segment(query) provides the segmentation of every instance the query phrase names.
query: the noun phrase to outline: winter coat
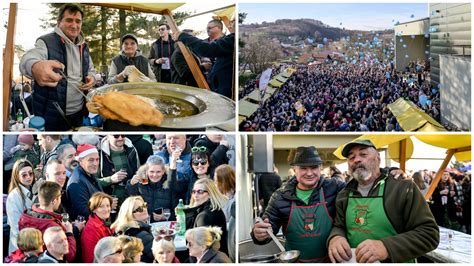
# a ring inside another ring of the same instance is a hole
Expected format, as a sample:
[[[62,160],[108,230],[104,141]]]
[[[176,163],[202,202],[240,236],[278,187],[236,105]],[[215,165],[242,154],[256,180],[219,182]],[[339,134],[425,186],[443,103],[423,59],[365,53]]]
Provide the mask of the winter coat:
[[[32,200],[32,193],[28,189],[21,185],[19,187],[11,191],[8,195],[6,203],[6,209],[8,225],[10,226],[10,230],[9,253],[14,252],[17,248],[17,239],[19,234],[18,223],[22,214],[26,210],[31,209],[33,203]],[[21,189],[23,194],[26,198],[22,199],[19,189]],[[27,196],[31,193],[31,197]]]
[[[280,230],[280,226],[284,233],[287,228],[290,215],[291,206],[293,202],[298,206],[315,205],[320,203],[320,191],[322,188],[324,195],[327,209],[330,216],[334,218],[336,213],[336,197],[339,191],[343,189],[345,184],[337,181],[325,178],[321,176],[317,185],[310,196],[308,204],[306,204],[296,196],[296,187],[298,183],[295,176],[291,179],[282,187],[273,193],[266,209],[265,208],[264,216],[268,217],[275,235]],[[263,241],[259,241],[254,237],[252,232],[251,236],[255,244],[266,244],[272,240],[269,238]]]
[[[388,262],[401,262],[410,260],[423,255],[430,251],[434,250],[439,244],[439,229],[431,212],[423,196],[417,187],[415,183],[409,180],[398,180],[388,175],[387,169],[381,169],[381,176],[374,181],[375,186],[379,180],[385,178],[384,207],[386,214],[397,234],[397,235],[384,238],[381,239],[388,252],[389,256]],[[346,237],[346,225],[345,216],[350,192],[353,192],[354,197],[361,197],[361,193],[357,191],[358,182],[353,178],[347,185],[345,189],[338,194],[336,203],[337,213],[331,233],[328,239],[328,244],[330,239],[336,236],[341,236]],[[372,187],[367,196],[377,196],[380,185],[376,188]]]
[[[96,214],[91,214],[82,232],[81,236],[82,258],[82,262],[87,263],[92,263],[94,259],[94,249],[99,240],[105,237],[109,236],[113,236],[114,234],[113,230],[108,227],[103,220],[101,220]]]
[[[66,229],[62,223],[62,215],[57,213],[44,210],[39,208],[39,205],[33,205],[31,211],[25,211],[21,217],[19,223],[19,229],[28,228],[28,227],[35,228],[39,230],[44,234],[45,230],[51,227],[57,226],[61,227],[66,234],[69,246],[69,253],[65,257],[68,262],[73,262],[75,258],[76,254],[76,241],[74,237],[73,233],[66,232]]]
[[[130,227],[124,231],[124,235],[132,236],[135,237],[139,238],[142,242],[144,246],[143,254],[142,254],[140,262],[151,263],[154,261],[154,257],[152,251],[152,247],[154,238],[151,232],[151,226],[142,222],[138,222],[139,226],[139,228]]]
[[[232,263],[232,262],[228,256],[224,253],[220,251],[216,251],[211,248],[212,249],[208,249],[199,262],[200,263]],[[193,263],[197,263],[197,259],[194,257],[190,257],[190,262]]]
[[[72,175],[68,181],[66,191],[68,195],[69,203],[68,208],[71,220],[75,220],[79,214],[84,217],[89,217],[88,203],[90,199],[94,193],[103,191],[102,187],[96,178],[86,173],[82,167],[79,164],[74,170]]]
[[[217,226],[221,228],[223,233],[222,234],[220,242],[220,251],[221,251],[227,254],[228,253],[227,240],[227,227],[225,213],[221,210],[211,210],[211,204],[210,199],[204,203],[198,206],[184,209],[185,214],[186,218],[186,229],[188,229],[203,226]]]

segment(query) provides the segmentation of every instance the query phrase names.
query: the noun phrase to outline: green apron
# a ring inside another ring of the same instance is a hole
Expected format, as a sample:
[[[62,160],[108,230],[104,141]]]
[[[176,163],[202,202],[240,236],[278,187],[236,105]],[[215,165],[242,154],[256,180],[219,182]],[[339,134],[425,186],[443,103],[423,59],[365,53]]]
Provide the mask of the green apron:
[[[368,239],[375,240],[379,240],[387,237],[396,235],[398,234],[392,225],[386,214],[384,207],[384,199],[385,179],[383,179],[378,182],[376,186],[380,185],[377,197],[353,197],[353,192],[349,192],[348,205],[346,211],[346,216],[347,238],[351,248],[356,248],[362,242]]]
[[[327,262],[327,252],[326,241],[332,228],[333,221],[327,210],[323,189],[321,188],[319,193],[320,201],[318,204],[312,205],[297,206],[294,200],[292,203],[287,227],[285,232],[286,240],[285,246],[286,250],[300,250],[300,255],[299,262]]]

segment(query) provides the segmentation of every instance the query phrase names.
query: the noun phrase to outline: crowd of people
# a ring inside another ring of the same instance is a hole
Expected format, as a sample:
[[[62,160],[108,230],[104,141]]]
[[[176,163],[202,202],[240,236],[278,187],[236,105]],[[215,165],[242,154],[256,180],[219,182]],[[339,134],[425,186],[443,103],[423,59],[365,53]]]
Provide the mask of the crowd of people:
[[[261,104],[256,112],[241,123],[239,127],[241,131],[265,131],[269,132],[282,131],[306,132],[311,131],[403,131],[395,116],[388,109],[387,105],[401,98],[411,101],[437,121],[440,121],[440,103],[439,88],[430,86],[429,69],[429,61],[412,61],[407,68],[401,71],[395,70],[392,64],[383,64],[379,62],[348,62],[330,61],[310,67],[306,65],[286,65],[274,67],[274,71],[283,67],[296,67],[297,71],[290,79],[267,100]],[[257,80],[250,80],[239,93],[241,98],[259,87]],[[448,125],[443,125],[451,130],[459,130]]]
[[[234,45],[235,39],[233,21],[227,26],[230,33],[226,35],[224,25],[221,19],[216,17],[209,21],[206,28],[209,37],[204,40],[194,37],[192,31],[186,30],[171,33],[170,25],[166,24],[159,25],[159,36],[152,46],[148,56],[143,55],[140,50],[137,36],[133,33],[124,34],[120,40],[120,53],[112,58],[108,75],[106,80],[103,74],[97,76],[85,37],[81,29],[84,19],[84,12],[79,5],[68,3],[60,8],[57,19],[58,23],[53,32],[38,38],[33,49],[26,51],[20,61],[20,72],[33,80],[32,84],[34,95],[30,112],[45,119],[45,131],[64,131],[76,127],[83,126],[83,109],[86,102],[83,95],[94,89],[95,84],[112,84],[132,81],[173,83],[191,86],[198,86],[193,74],[178,45],[177,41],[181,42],[190,49],[196,63],[210,87],[211,91],[233,99],[233,79]],[[16,114],[17,110],[23,108],[18,104],[12,113]],[[55,93],[51,93],[51,88],[55,88]]]
[[[191,262],[206,263],[235,261],[235,159],[233,155],[233,137],[216,134],[196,135],[173,134],[159,135],[78,135],[23,134],[4,136],[4,188],[8,188],[4,195],[4,228],[9,227],[4,238],[4,262],[69,262],[102,263],[141,262],[154,263]],[[187,252],[177,251],[171,235],[160,236],[154,229],[161,222],[178,220],[175,209],[181,201],[185,205],[183,209],[186,230],[183,235],[187,243]],[[167,218],[166,209],[170,210]]]

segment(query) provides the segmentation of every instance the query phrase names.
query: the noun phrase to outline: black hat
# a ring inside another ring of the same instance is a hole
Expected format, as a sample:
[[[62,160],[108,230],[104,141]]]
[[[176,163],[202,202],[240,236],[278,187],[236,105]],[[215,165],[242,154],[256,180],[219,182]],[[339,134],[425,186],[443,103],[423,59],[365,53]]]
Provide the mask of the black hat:
[[[321,165],[323,161],[321,159],[315,147],[313,146],[309,146],[311,147],[297,147],[294,158],[290,164],[290,165],[295,166],[312,166]]]
[[[133,39],[138,45],[138,41],[137,38],[134,34],[128,33],[129,34],[125,34],[121,39],[121,44],[123,44],[124,40],[127,39]]]
[[[365,139],[357,139],[345,145],[341,153],[343,156],[347,158],[351,149],[355,146],[362,145],[371,147],[376,148],[374,144],[369,140]]]

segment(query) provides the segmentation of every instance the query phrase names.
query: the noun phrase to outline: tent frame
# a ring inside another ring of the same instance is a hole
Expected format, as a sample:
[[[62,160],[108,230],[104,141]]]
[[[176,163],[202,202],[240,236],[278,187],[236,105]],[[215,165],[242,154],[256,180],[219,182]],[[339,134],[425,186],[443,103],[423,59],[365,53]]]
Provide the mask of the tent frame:
[[[8,131],[9,125],[9,106],[11,94],[11,86],[13,78],[14,41],[14,37],[16,28],[16,20],[18,7],[18,3],[10,3],[6,43],[6,47],[3,54],[4,59],[3,66],[3,127],[4,131]],[[179,31],[179,30],[170,10],[166,9],[161,11],[140,7],[137,7],[118,5],[111,3],[82,3],[80,4],[89,5],[100,6],[146,13],[156,14],[164,16],[168,24],[174,33]],[[196,81],[199,88],[210,90],[210,88],[200,68],[188,48],[183,43],[178,41],[177,44],[181,50],[186,61]],[[220,18],[228,28],[230,26],[229,18],[224,16]]]

